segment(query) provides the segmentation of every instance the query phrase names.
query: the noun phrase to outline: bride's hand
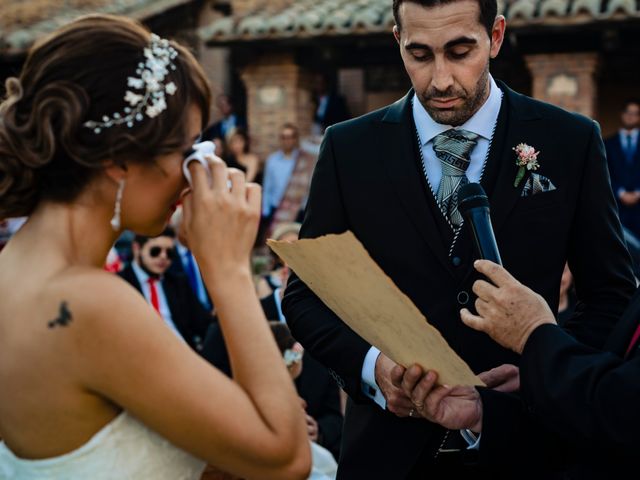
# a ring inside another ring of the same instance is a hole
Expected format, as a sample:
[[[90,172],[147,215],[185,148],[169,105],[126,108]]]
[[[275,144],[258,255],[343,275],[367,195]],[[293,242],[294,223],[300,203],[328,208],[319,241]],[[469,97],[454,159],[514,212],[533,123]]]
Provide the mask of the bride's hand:
[[[245,182],[244,173],[236,169],[228,169],[222,160],[216,157],[210,157],[211,185],[206,170],[197,162],[190,162],[189,167],[194,187],[184,198],[184,224],[191,248],[203,270],[213,275],[212,281],[223,280],[226,276],[239,269],[248,269],[251,251],[256,237],[261,211],[261,189],[259,185]]]

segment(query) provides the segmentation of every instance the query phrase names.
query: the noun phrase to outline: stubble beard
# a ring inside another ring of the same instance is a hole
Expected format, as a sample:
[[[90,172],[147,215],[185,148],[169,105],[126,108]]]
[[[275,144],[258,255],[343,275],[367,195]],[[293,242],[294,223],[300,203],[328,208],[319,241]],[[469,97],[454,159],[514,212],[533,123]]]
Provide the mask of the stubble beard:
[[[489,85],[488,81],[489,73],[489,62],[487,61],[485,68],[476,85],[473,92],[468,92],[462,88],[458,89],[451,88],[443,92],[440,92],[433,89],[429,90],[423,94],[418,94],[418,98],[421,103],[431,118],[436,122],[440,124],[454,126],[460,126],[470,119],[481,107],[489,96]],[[447,98],[450,97],[458,97],[464,100],[462,104],[454,109],[438,109],[434,108],[429,105],[429,100],[439,98]]]

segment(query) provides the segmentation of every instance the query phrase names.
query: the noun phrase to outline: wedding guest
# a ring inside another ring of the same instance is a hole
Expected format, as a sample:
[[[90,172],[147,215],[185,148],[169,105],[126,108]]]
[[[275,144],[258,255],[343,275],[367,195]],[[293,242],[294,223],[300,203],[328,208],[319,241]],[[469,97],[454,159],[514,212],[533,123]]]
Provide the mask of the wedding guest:
[[[263,185],[264,190],[262,214],[264,229],[268,238],[280,223],[297,222],[302,218],[306,205],[311,177],[316,160],[316,156],[307,149],[301,148],[298,128],[292,124],[288,123],[283,125],[280,134],[281,149],[271,154],[267,159],[265,166]]]
[[[183,175],[183,160],[207,122],[210,94],[204,72],[187,48],[152,34],[135,20],[98,14],[72,21],[33,45],[19,77],[6,80],[7,97],[0,106],[0,218],[26,215],[30,218],[0,254],[0,443],[0,477],[11,479],[86,479],[197,480],[207,462],[242,478],[301,479],[309,475],[310,455],[303,411],[253,290],[249,261],[260,214],[260,188],[216,158],[206,158],[210,176],[199,162],[190,162],[191,189]],[[173,209],[181,198],[185,208],[185,224],[192,247],[217,308],[233,367],[233,381],[208,364],[158,320],[157,312],[126,281],[102,269],[110,248],[125,228],[147,237],[161,234]]]
[[[118,275],[139,291],[164,321],[171,331],[184,340],[193,348],[198,351],[202,350],[202,343],[208,330],[216,321],[212,315],[201,305],[186,276],[174,273],[170,269],[171,265],[178,261],[175,240],[175,231],[170,227],[166,227],[160,235],[152,237],[136,235],[133,244],[133,259]]]
[[[332,480],[336,478],[337,468],[337,464],[331,452],[322,446],[319,441],[319,437],[318,422],[307,412],[308,406],[307,401],[301,396],[301,404],[306,413],[307,426],[312,455],[312,470],[308,480]],[[294,382],[301,376],[305,368],[305,362],[304,350],[300,344],[293,338],[286,324],[278,321],[271,321],[269,324],[278,346],[283,356],[284,362],[288,370],[291,377]]]
[[[289,276],[289,269],[281,260],[277,255],[270,250],[269,254],[272,261],[272,267],[269,272],[258,279],[256,286],[258,297],[269,305],[269,311],[273,312],[272,316],[267,318],[272,319],[285,318],[278,315],[275,305],[280,305],[284,293],[284,289]],[[290,241],[297,240],[300,232],[301,224],[296,222],[282,223],[273,231],[271,238],[278,241]]]
[[[245,172],[247,181],[260,183],[259,175],[260,173],[260,161],[257,155],[250,151],[250,143],[248,134],[244,128],[238,127],[228,132],[226,139],[226,143],[228,147],[228,153],[226,162],[229,167],[237,168]]]
[[[224,140],[231,131],[236,128],[247,128],[246,119],[241,115],[236,112],[235,104],[233,99],[230,95],[224,94],[220,94],[216,99],[216,106],[222,118],[203,131],[202,140],[209,140],[220,139]]]
[[[322,135],[327,128],[335,124],[349,119],[350,115],[346,100],[343,95],[338,93],[329,75],[320,75],[315,95],[316,110],[314,114],[313,123],[313,128],[318,134]]]
[[[631,231],[636,238],[640,238],[640,99],[629,99],[623,106],[620,117],[620,127],[617,133],[605,140],[605,145],[611,177],[611,184],[618,203],[619,213],[622,224]]]

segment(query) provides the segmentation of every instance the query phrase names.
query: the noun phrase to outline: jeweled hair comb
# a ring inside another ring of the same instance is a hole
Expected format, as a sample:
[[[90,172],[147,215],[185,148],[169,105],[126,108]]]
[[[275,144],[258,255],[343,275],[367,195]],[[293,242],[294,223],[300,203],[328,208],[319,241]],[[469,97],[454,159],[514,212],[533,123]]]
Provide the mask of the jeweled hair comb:
[[[169,41],[152,33],[149,45],[144,51],[145,61],[139,63],[136,71],[137,77],[129,76],[126,84],[130,88],[125,92],[124,99],[127,105],[122,111],[103,116],[101,121],[90,120],[84,123],[85,127],[93,129],[97,135],[104,129],[117,125],[125,124],[130,128],[137,122],[143,121],[145,117],[154,118],[167,108],[166,95],[174,95],[177,90],[176,85],[172,82],[164,83],[171,70],[177,69],[173,61],[179,53],[170,45]]]

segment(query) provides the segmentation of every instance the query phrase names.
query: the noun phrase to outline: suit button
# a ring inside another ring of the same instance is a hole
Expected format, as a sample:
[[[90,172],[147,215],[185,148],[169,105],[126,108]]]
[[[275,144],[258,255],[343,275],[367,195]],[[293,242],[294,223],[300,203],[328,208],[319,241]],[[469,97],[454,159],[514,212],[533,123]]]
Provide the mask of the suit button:
[[[461,265],[462,261],[460,257],[455,256],[455,257],[452,258],[451,261],[454,267],[457,267]]]
[[[469,294],[465,291],[460,291],[457,296],[457,300],[460,305],[465,305],[468,303],[469,299]]]

